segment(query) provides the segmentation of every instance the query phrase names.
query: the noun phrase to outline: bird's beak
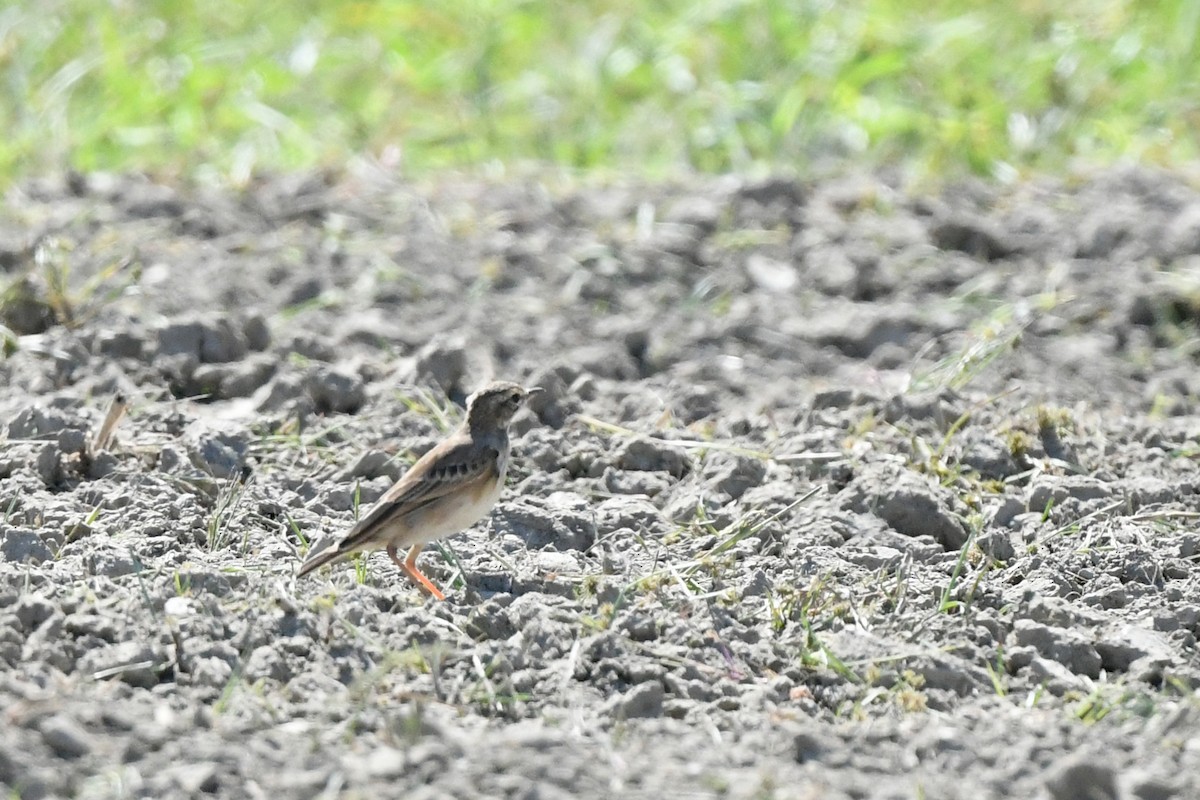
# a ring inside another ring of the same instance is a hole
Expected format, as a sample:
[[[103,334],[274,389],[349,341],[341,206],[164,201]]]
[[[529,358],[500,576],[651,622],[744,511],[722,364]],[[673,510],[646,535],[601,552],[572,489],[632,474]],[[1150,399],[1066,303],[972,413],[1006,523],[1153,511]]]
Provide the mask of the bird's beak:
[[[541,393],[545,390],[541,387],[529,387],[525,389],[526,397],[536,394]]]

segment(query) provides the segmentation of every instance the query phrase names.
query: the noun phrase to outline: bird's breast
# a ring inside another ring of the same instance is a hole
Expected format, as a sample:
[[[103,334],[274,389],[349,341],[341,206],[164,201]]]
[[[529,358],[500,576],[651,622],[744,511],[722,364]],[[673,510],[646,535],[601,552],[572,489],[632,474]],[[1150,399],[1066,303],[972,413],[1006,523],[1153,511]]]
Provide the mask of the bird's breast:
[[[497,464],[497,471],[492,475],[458,491],[444,496],[417,511],[407,520],[409,529],[423,542],[429,542],[461,531],[471,526],[488,514],[498,499],[504,486],[507,464],[507,460],[503,453]]]

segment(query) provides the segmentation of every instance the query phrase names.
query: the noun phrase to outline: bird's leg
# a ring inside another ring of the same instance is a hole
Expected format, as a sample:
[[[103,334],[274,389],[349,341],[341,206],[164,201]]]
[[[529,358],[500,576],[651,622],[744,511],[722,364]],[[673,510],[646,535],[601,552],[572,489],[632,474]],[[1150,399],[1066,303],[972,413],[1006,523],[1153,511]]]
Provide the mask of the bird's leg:
[[[445,596],[429,579],[420,572],[416,565],[416,559],[423,546],[419,544],[411,548],[406,559],[402,561],[399,557],[395,547],[388,547],[387,552],[390,558],[424,591],[439,600],[444,600]]]

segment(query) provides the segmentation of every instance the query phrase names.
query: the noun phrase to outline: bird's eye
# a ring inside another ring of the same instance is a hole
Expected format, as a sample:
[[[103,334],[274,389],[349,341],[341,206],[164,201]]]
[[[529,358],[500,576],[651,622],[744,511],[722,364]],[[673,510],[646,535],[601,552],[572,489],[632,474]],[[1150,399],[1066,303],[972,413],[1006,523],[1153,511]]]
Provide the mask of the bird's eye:
[[[519,407],[521,399],[519,394],[515,394],[510,395],[507,401],[508,405],[514,408]]]

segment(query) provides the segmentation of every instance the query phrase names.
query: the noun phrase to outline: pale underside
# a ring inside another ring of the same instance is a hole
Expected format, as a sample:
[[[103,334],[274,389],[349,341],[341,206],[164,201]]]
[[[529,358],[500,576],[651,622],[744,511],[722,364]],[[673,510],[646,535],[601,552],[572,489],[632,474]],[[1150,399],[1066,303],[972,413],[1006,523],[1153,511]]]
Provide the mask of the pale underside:
[[[507,452],[502,452],[478,474],[460,482],[456,490],[451,490],[431,499],[405,503],[402,497],[407,487],[398,485],[364,515],[362,522],[324,547],[320,547],[311,554],[308,561],[322,561],[335,553],[341,557],[360,551],[391,547],[402,549],[425,544],[469,528],[489,513],[503,489],[507,466]],[[395,501],[388,497],[394,493],[398,496]]]
[[[507,464],[502,458],[497,465],[497,474],[484,476],[461,491],[449,493],[411,511],[394,517],[378,527],[378,531],[358,549],[368,549],[393,546],[401,549],[415,545],[422,545],[469,528],[488,514],[498,499],[504,485]]]

